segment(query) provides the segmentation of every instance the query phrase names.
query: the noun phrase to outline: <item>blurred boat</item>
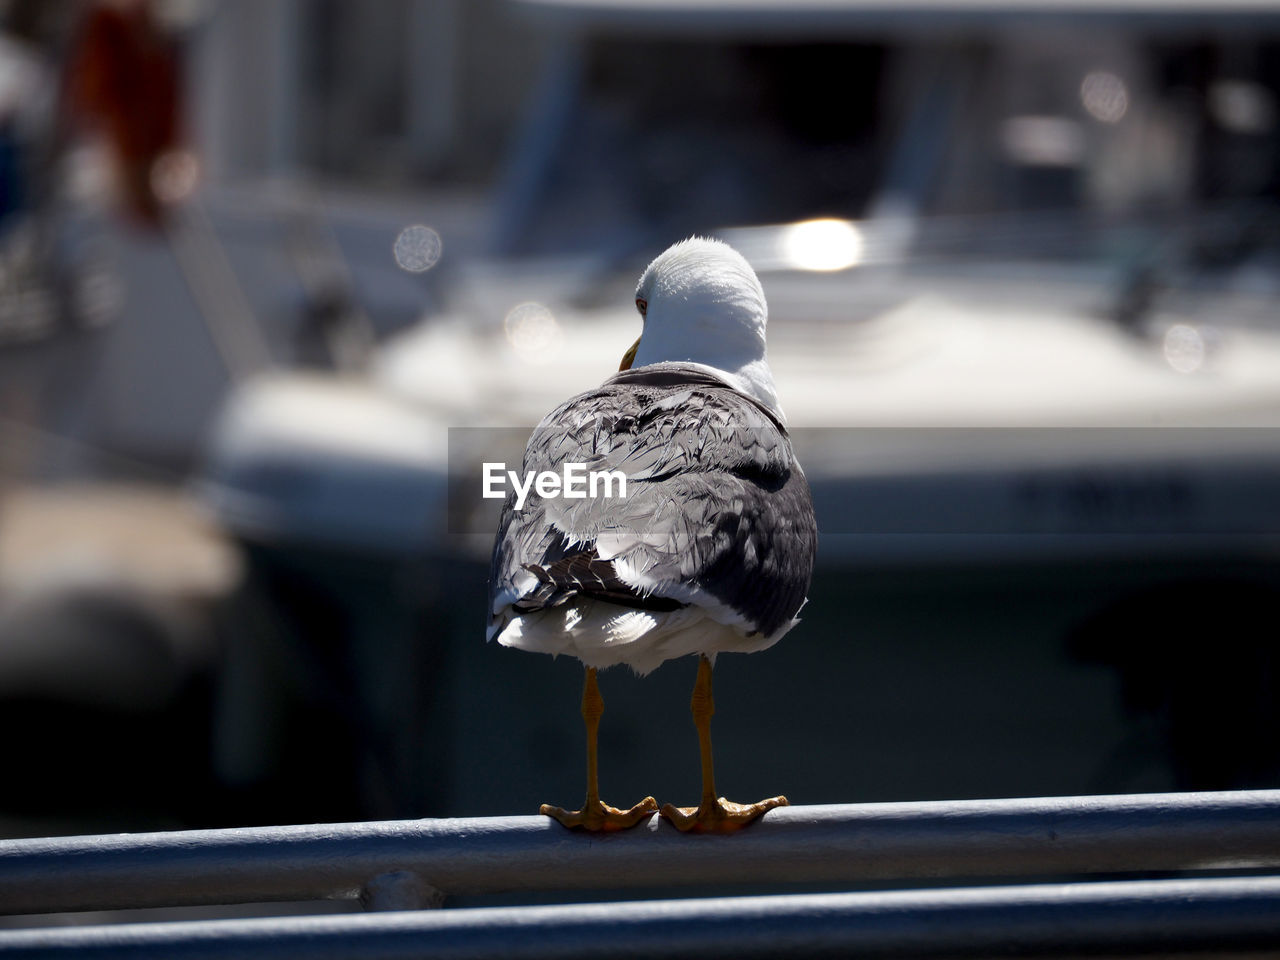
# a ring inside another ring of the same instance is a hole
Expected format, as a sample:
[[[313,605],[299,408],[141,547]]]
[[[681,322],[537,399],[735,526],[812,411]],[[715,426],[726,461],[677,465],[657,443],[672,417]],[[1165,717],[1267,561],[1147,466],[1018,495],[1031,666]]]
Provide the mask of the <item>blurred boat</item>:
[[[427,696],[406,679],[430,637],[429,710],[487,764],[444,761],[420,801],[452,812],[498,811],[495,787],[548,777],[559,761],[518,731],[538,708],[526,678],[478,644],[478,621],[460,599],[483,580],[497,503],[480,498],[480,460],[518,458],[526,429],[567,394],[602,381],[639,330],[631,290],[647,256],[681,234],[713,232],[739,247],[760,271],[771,307],[770,360],[819,507],[820,569],[805,627],[836,678],[897,667],[937,679],[927,699],[860,687],[859,702],[830,690],[839,717],[822,748],[861,757],[881,778],[814,779],[815,757],[796,755],[793,773],[811,798],[1114,789],[1277,783],[1268,733],[1280,702],[1260,687],[1276,664],[1248,623],[1276,595],[1280,474],[1280,229],[1269,191],[1280,172],[1279,83],[1260,56],[1214,72],[1230,49],[1269,50],[1280,30],[1280,5],[1033,4],[525,1],[558,40],[498,195],[488,256],[452,265],[440,310],[377,345],[362,379],[271,374],[235,392],[211,436],[202,489],[227,530],[250,546],[264,584],[287,574],[294,609],[340,610],[356,667],[346,681],[384,753],[422,756],[403,723]],[[358,560],[423,616],[393,623],[342,563]],[[773,684],[798,683],[813,647],[778,650]],[[1222,642],[1249,671],[1220,670],[1200,684],[1204,648]],[[750,747],[780,758],[796,752],[784,729],[756,729]],[[986,727],[969,708],[985,694],[1009,703]],[[947,745],[957,716],[978,725],[967,749]],[[849,716],[893,730],[870,747]],[[1185,731],[1231,729],[1231,750]],[[661,738],[668,721],[648,719],[644,731]],[[409,775],[384,755],[385,779]],[[1115,672],[1084,673],[1098,659]]]

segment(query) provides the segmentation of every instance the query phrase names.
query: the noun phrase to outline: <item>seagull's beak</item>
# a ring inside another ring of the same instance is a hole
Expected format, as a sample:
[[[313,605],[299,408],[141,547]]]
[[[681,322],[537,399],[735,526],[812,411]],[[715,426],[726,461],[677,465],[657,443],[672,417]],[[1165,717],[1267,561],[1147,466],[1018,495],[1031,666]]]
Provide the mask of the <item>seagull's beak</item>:
[[[640,338],[637,339],[626,352],[623,357],[619,369],[620,371],[630,369],[633,363],[640,344]]]

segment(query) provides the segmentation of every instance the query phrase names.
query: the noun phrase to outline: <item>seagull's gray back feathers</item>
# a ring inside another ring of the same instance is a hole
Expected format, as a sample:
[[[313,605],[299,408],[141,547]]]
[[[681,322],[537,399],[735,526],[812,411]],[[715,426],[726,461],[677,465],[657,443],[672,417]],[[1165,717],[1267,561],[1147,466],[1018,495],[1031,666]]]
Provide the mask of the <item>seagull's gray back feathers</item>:
[[[513,493],[504,506],[492,560],[490,590],[494,634],[514,615],[591,598],[652,611],[687,605],[705,608],[716,621],[733,627],[744,636],[776,637],[789,628],[805,599],[816,551],[816,530],[808,486],[782,422],[764,404],[737,391],[718,378],[688,364],[664,363],[618,373],[597,389],[572,398],[550,413],[533,432],[524,455],[523,472],[560,471],[565,462],[585,464],[587,471],[619,471],[626,476],[626,498],[541,498],[531,491],[522,511],[515,511]]]

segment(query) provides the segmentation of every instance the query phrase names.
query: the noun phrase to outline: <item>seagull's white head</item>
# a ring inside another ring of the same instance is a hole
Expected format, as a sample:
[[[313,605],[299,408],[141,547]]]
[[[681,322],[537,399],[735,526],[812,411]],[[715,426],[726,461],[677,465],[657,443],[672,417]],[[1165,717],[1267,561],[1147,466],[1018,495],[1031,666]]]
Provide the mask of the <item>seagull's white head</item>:
[[[766,357],[767,308],[763,289],[753,269],[737,251],[721,241],[694,237],[672,245],[649,264],[636,286],[636,305],[645,322],[641,337],[624,358],[622,369],[667,361],[688,362],[708,367],[781,414]]]

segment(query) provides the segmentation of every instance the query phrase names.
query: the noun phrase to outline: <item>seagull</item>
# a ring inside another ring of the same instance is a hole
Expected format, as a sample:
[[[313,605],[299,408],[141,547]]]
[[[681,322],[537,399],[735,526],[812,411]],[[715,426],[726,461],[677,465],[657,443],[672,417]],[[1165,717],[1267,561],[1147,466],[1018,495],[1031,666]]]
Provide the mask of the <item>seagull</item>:
[[[575,812],[544,804],[539,811],[568,827],[597,831],[630,828],[659,810],[652,796],[623,811],[601,802],[598,789],[597,735],[603,708],[596,671],[624,663],[643,676],[668,659],[693,655],[699,658],[691,708],[699,740],[703,796],[697,807],[662,806],[661,815],[682,831],[729,833],[788,801],[782,795],[746,805],[728,801],[716,794],[710,731],[713,665],[719,652],[753,653],[769,648],[794,626],[810,585],[818,536],[808,483],[795,456],[765,354],[766,303],[762,286],[746,259],[722,241],[694,237],[675,244],[651,261],[637,284],[635,303],[643,322],[642,334],[624,356],[619,370],[599,387],[562,402],[535,427],[524,452],[524,475],[557,472],[573,463],[591,474],[626,478],[578,496],[541,496],[531,489],[519,510],[514,489],[504,503],[491,560],[489,639],[519,650],[576,656],[585,666],[582,708],[587,740],[587,795],[583,807]]]

